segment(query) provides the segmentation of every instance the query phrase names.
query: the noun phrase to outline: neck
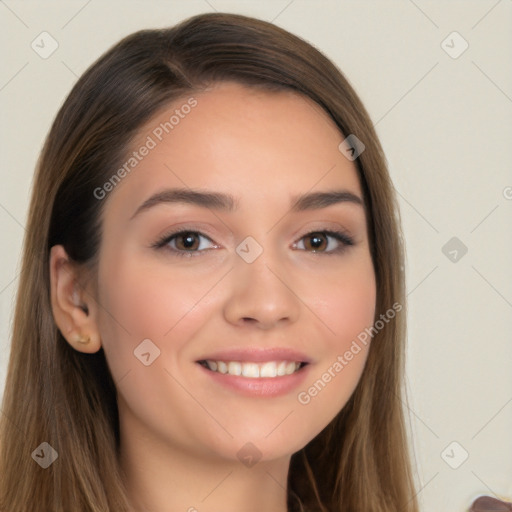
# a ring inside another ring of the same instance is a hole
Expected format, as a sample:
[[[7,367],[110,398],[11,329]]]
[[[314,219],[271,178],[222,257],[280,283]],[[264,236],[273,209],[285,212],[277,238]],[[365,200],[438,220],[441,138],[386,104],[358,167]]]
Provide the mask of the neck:
[[[267,461],[260,461],[251,467],[244,465],[237,459],[229,459],[198,452],[192,453],[185,449],[137,432],[135,425],[121,425],[121,442],[120,461],[132,507],[131,512],[166,512],[170,510],[184,512],[233,512],[237,511],[252,512],[287,512],[286,491],[290,457]]]

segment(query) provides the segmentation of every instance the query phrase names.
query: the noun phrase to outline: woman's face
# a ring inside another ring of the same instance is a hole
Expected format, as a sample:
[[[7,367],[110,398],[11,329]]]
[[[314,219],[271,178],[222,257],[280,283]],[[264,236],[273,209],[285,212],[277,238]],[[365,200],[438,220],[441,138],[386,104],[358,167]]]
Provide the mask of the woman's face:
[[[349,359],[344,356],[362,331],[372,325],[375,311],[376,287],[368,240],[362,194],[354,164],[337,149],[344,138],[327,115],[316,104],[290,92],[261,92],[232,83],[226,83],[179,101],[146,124],[131,147],[135,153],[122,171],[113,170],[115,186],[105,185],[105,205],[98,280],[98,330],[117,389],[122,438],[147,444],[157,450],[174,449],[208,458],[269,460],[292,455],[319,433],[345,405],[357,385],[367,357],[368,346],[363,346]],[[336,201],[316,193],[341,194]]]

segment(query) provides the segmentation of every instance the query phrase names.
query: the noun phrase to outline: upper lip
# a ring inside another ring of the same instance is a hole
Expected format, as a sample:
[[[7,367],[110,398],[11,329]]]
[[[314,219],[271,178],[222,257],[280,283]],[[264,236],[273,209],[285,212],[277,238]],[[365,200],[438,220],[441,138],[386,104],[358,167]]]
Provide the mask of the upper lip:
[[[246,347],[244,348],[239,348],[219,350],[197,360],[197,362],[209,360],[220,361],[260,362],[279,361],[289,361],[310,363],[311,359],[304,354],[294,349],[276,347],[267,349]]]

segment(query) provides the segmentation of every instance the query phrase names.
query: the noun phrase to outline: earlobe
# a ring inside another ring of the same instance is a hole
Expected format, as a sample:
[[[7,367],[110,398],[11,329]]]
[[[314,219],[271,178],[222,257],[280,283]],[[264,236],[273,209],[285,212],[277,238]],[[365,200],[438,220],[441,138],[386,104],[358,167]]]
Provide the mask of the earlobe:
[[[62,335],[73,348],[81,352],[92,353],[97,352],[101,347],[101,341],[95,319],[95,305],[94,298],[80,284],[81,275],[78,266],[72,263],[63,246],[59,245],[52,247],[50,253],[50,278],[52,310],[55,322]]]

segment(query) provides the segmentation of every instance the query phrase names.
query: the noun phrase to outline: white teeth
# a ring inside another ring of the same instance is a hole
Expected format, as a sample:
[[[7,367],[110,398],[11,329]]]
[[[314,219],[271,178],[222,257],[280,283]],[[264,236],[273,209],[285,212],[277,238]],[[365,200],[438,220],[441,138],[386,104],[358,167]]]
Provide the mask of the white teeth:
[[[270,378],[278,376],[291,375],[302,367],[300,362],[286,361],[271,361],[263,363],[249,362],[243,362],[231,361],[227,362],[221,361],[207,360],[205,365],[212,371],[224,374],[228,374],[237,376],[241,375],[248,378],[258,378],[262,377]]]
[[[275,362],[268,362],[264,364],[263,364],[260,369],[260,376],[263,377],[275,377],[277,374],[277,366]]]
[[[207,364],[210,370],[215,371],[216,371],[218,367],[217,362],[209,360],[208,362],[207,360]]]
[[[260,369],[257,363],[244,363],[242,366],[242,375],[246,377],[256,378],[260,377]]]
[[[230,375],[234,375],[238,376],[241,375],[242,371],[242,367],[241,363],[237,362],[229,362],[228,367],[228,372]]]
[[[217,371],[223,374],[229,373],[228,372],[228,367],[226,363],[222,361],[218,361],[217,364]],[[208,364],[208,361],[207,362]]]
[[[278,376],[282,376],[285,375],[286,368],[287,364],[286,362],[280,362],[277,367],[277,374]]]
[[[286,367],[285,370],[285,374],[288,375],[294,373],[297,367],[295,362],[289,362]]]

